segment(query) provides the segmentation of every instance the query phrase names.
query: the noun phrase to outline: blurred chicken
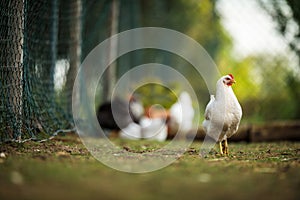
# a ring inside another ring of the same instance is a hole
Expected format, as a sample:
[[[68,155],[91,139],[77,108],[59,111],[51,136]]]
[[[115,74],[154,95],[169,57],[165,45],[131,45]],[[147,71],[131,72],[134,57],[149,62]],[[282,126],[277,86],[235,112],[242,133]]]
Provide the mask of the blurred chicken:
[[[143,106],[138,104],[140,103],[133,98],[129,99],[129,103],[124,100],[120,98],[117,97],[111,101],[101,104],[97,111],[97,118],[100,125],[102,129],[105,129],[117,134],[120,130],[125,128],[129,126],[129,124],[134,123],[139,123],[140,118],[143,116]]]
[[[192,123],[194,112],[191,99],[187,92],[182,92],[176,103],[171,106],[170,110],[167,110],[160,106],[156,105],[149,107],[144,113],[144,108],[141,102],[136,99],[138,98],[131,97],[129,103],[129,109],[127,109],[128,104],[123,100],[116,98],[109,102],[102,104],[97,111],[97,115],[100,126],[104,129],[108,129],[115,133],[118,133],[119,137],[126,139],[130,139],[135,140],[140,139],[144,139],[161,141],[165,141],[171,132],[176,134],[178,130],[182,133],[188,132],[192,127]],[[115,113],[111,111],[113,106]]]
[[[211,95],[211,99],[206,108],[205,113],[205,120],[203,121],[203,125],[205,133],[216,141],[219,142],[220,152],[223,155],[228,155],[228,147],[227,138],[228,138],[235,134],[238,129],[242,115],[242,110],[240,105],[233,91],[231,86],[235,82],[234,78],[232,74],[227,75],[222,77],[217,81],[216,88],[216,96]],[[219,133],[221,129],[221,134]]]
[[[132,96],[130,97],[129,106],[129,112],[131,116],[134,123],[138,124],[140,121],[140,120],[144,115],[144,108],[141,102],[141,101],[137,100],[139,99],[134,96]]]
[[[187,92],[183,91],[180,95],[177,102],[171,106],[170,110],[169,111],[169,124],[168,122],[169,129],[169,133],[173,135],[177,133],[177,131],[181,131],[179,132],[184,135],[189,131],[192,129],[192,125],[194,116],[194,110],[192,105],[192,101],[190,96]]]

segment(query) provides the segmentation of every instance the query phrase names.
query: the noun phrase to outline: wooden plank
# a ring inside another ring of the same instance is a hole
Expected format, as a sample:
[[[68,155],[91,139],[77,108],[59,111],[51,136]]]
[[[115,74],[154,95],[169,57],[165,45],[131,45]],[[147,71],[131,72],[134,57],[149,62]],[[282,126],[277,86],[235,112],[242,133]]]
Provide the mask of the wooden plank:
[[[242,141],[249,142],[260,142],[283,141],[300,141],[300,121],[279,121],[281,122],[275,121],[277,122],[272,122],[266,123],[262,125],[241,125],[237,133],[228,140],[231,142],[238,142]],[[195,140],[203,140],[205,136],[205,133],[202,127],[199,127],[195,136]],[[189,133],[186,135],[187,139],[192,139],[192,133]]]
[[[300,122],[298,121],[288,121],[286,122],[275,122],[269,123],[262,125],[257,125],[252,127],[250,138],[252,142],[258,142],[279,141],[300,141]]]

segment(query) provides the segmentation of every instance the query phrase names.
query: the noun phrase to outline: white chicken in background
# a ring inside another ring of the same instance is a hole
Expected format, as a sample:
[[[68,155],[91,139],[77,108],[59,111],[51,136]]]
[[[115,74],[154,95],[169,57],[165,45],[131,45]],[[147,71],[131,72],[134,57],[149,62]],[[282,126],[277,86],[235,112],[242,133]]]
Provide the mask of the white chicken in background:
[[[159,109],[155,109],[155,106],[153,110],[152,116],[144,116],[144,109],[142,103],[135,98],[136,97],[131,97],[130,99],[129,112],[132,118],[133,122],[132,122],[126,127],[121,129],[120,134],[120,138],[127,139],[136,140],[141,139],[161,141],[165,141],[167,139],[168,133],[167,125],[166,124],[167,112],[163,112]]]
[[[161,142],[166,140],[168,135],[168,131],[165,119],[161,118],[154,118],[142,117],[139,124],[133,123],[129,124],[126,128],[123,128],[120,132],[120,138],[127,139],[136,140],[140,139],[153,140],[159,141]]]
[[[180,94],[177,102],[173,104],[169,110],[165,110],[158,107],[154,106],[150,109],[148,109],[145,116],[143,116],[144,110],[141,103],[138,103],[136,99],[131,99],[130,110],[130,114],[132,114],[133,120],[134,122],[130,123],[127,127],[123,128],[120,133],[120,137],[126,139],[131,139],[135,140],[140,139],[152,140],[161,141],[165,141],[170,133],[176,135],[178,130],[180,134],[184,135],[192,129],[193,120],[194,116],[194,110],[192,106],[192,101],[190,95],[185,91]],[[135,115],[138,120],[135,120]]]
[[[136,96],[131,96],[129,102],[129,112],[132,119],[134,123],[138,124],[140,120],[144,115],[144,108],[142,102],[135,97]]]
[[[140,123],[141,127],[141,132],[143,140],[144,139],[160,141],[161,142],[166,140],[168,135],[168,131],[165,119],[161,118],[151,118],[145,117],[143,118],[142,118]]]
[[[185,91],[180,94],[180,95],[177,102],[171,106],[170,110],[169,111],[169,128],[171,132],[175,132],[180,131],[180,133],[185,134],[192,129],[193,120],[194,116],[194,110],[192,106],[192,101],[190,95]]]
[[[233,91],[231,86],[235,82],[234,78],[232,74],[227,75],[222,77],[217,81],[216,88],[216,95],[211,95],[211,99],[206,108],[205,113],[205,119],[203,122],[203,127],[206,134],[217,142],[219,142],[220,151],[221,155],[228,155],[228,147],[227,138],[229,138],[237,132],[240,122],[242,115],[242,110],[240,105]]]
[[[120,134],[119,137],[123,139],[137,140],[141,139],[141,128],[140,124],[137,124],[133,122],[131,123],[126,127],[120,130]]]

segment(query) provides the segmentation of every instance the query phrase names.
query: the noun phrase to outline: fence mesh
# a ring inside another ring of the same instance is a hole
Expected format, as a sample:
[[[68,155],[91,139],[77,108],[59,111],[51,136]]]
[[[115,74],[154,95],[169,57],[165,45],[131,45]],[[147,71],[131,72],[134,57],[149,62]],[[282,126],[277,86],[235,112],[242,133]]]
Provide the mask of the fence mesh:
[[[70,11],[73,11],[71,2],[65,9],[63,13],[58,11],[60,6],[57,0],[51,1],[16,0],[12,1],[1,1],[1,23],[1,65],[0,70],[1,84],[0,91],[1,96],[0,101],[1,116],[0,117],[0,141],[13,140],[38,139],[42,139],[50,136],[59,130],[71,128],[72,124],[71,116],[69,110],[63,107],[68,104],[68,98],[71,94],[70,87],[63,93],[55,89],[55,79],[56,72],[61,69],[56,67],[56,61],[61,58],[68,60],[60,68],[70,67],[70,60],[75,60],[70,54],[68,50],[73,44],[71,39],[66,40],[59,35],[59,24],[64,25],[64,31],[68,30],[72,25],[73,19],[67,17]],[[59,20],[60,14],[63,20]],[[66,37],[68,34],[61,34]],[[58,49],[62,50],[60,53]]]

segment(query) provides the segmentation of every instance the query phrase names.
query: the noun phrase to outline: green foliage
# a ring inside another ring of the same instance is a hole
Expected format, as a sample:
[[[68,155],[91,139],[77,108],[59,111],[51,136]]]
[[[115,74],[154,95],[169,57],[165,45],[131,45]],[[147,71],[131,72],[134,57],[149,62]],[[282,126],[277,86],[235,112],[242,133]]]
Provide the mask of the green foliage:
[[[292,74],[292,69],[288,65],[288,60],[283,57],[278,57],[269,58],[266,56],[256,58],[254,69],[259,70],[258,76],[260,76],[261,81],[260,88],[259,99],[261,103],[259,111],[264,118],[268,120],[273,119],[290,119],[295,117],[295,108],[297,107],[298,101],[296,98],[295,100],[292,94],[291,96],[291,91],[289,88],[288,79]]]
[[[177,95],[179,94],[175,94],[174,91],[178,91],[178,86],[177,88],[175,83],[173,87],[169,88],[165,87],[160,84],[157,84],[151,83],[142,86],[136,89],[135,93],[133,94],[139,97],[139,98],[142,102],[144,107],[149,107],[153,105],[158,104],[162,106],[166,109],[170,108],[177,100]]]
[[[214,59],[222,48],[227,39],[220,22],[220,18],[216,11],[216,1],[206,0],[188,0],[190,1],[180,0],[173,1],[165,0],[154,0],[150,1],[146,0],[142,0],[141,8],[142,10],[142,25],[147,26],[155,26],[168,28],[176,30],[184,33],[188,35],[200,43],[208,52]]]
[[[223,74],[232,73],[237,81],[233,88],[242,106],[244,113],[244,120],[250,122],[256,122],[268,120],[289,119],[300,118],[298,105],[299,98],[298,89],[300,86],[300,80],[299,78],[289,65],[289,61],[283,56],[258,55],[256,56],[251,56],[239,61],[237,61],[230,57],[224,58],[220,61],[221,65],[220,69]]]
[[[249,57],[240,61],[232,60],[231,60],[225,64],[220,64],[219,68],[221,72],[221,74],[227,74],[232,73],[237,83],[233,86],[235,93],[236,93],[239,100],[243,101],[250,98],[256,98],[259,94],[259,90],[260,80],[258,75],[255,71],[253,66],[253,62],[256,58]]]
[[[300,2],[297,0],[258,0],[258,1],[263,8],[267,11],[277,24],[277,27],[280,33],[286,38],[291,49],[291,50],[295,52],[298,57],[300,59],[300,33],[299,29],[300,25]],[[299,60],[299,64],[300,64],[300,60]]]
[[[293,104],[294,104],[294,108],[293,112],[294,114],[292,117],[296,119],[299,119],[300,117],[300,106],[299,102],[300,98],[300,80],[299,76],[298,76],[294,73],[290,72],[289,75],[288,73],[286,78],[287,84],[287,88],[291,99]]]

